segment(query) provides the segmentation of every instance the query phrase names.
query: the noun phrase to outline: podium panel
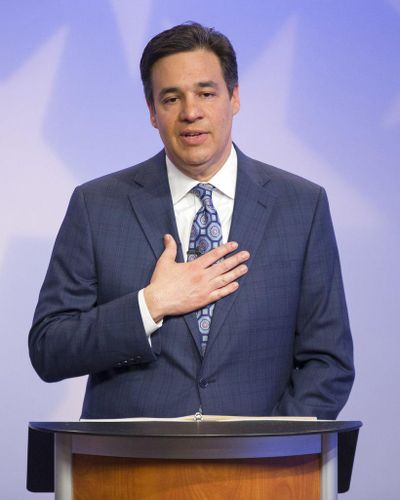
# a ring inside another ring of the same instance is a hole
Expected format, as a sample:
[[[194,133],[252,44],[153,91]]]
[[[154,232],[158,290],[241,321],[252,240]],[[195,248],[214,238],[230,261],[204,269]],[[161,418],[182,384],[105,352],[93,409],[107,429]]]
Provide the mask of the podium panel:
[[[149,499],[176,500],[224,500],[228,499],[243,500],[320,500],[320,455],[309,455],[289,457],[237,460],[201,460],[203,461],[138,459],[85,455],[74,455],[72,463],[73,475],[73,500],[145,500]]]

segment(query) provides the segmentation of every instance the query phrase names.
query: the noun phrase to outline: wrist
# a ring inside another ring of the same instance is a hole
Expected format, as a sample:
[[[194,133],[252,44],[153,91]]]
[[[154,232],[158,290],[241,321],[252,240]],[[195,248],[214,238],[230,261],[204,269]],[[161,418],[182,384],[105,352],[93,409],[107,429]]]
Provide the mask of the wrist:
[[[161,305],[159,294],[154,289],[154,285],[150,284],[143,289],[143,294],[145,302],[146,302],[147,308],[154,322],[157,323],[161,321],[164,317],[165,313]]]

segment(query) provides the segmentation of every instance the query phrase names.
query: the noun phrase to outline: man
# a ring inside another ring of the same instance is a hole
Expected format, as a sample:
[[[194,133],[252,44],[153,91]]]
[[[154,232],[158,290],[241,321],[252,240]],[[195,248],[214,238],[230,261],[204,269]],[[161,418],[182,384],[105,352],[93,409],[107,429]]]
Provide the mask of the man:
[[[232,121],[240,106],[236,59],[232,46],[224,35],[195,23],[177,26],[154,37],[145,48],[141,62],[141,73],[152,125],[158,129],[165,149],[152,158],[136,166],[85,184],[75,190],[56,242],[35,315],[29,341],[32,364],[46,382],[89,374],[82,418],[169,417],[193,414],[200,409],[206,414],[257,415],[314,415],[320,418],[335,418],[347,399],[354,378],[352,347],[337,250],[326,195],[322,188],[296,176],[251,159],[231,144]]]

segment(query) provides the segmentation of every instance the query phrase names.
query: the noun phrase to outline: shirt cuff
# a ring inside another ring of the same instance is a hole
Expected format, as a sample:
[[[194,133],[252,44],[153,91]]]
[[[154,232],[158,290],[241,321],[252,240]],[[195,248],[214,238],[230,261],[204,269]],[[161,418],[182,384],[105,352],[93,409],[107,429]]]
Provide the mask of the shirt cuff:
[[[161,327],[163,323],[163,318],[158,323],[154,322],[154,321],[148,309],[144,296],[144,289],[141,289],[138,293],[138,303],[142,321],[146,335],[148,339],[151,346],[151,340],[150,338],[151,334]]]

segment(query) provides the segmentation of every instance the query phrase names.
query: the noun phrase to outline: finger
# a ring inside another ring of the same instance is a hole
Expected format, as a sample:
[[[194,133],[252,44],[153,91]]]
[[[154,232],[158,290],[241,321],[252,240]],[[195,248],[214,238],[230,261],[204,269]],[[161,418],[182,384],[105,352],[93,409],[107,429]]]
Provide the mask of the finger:
[[[223,287],[217,289],[210,293],[209,298],[210,296],[210,303],[215,302],[226,296],[227,296],[235,292],[239,287],[239,283],[235,281]]]
[[[166,258],[175,261],[176,259],[177,251],[177,247],[176,243],[174,239],[170,234],[166,234],[165,236],[164,234],[164,245],[165,249],[160,258]]]
[[[225,286],[235,281],[242,276],[248,272],[248,268],[245,264],[241,264],[230,271],[221,275],[217,276],[210,284],[214,290]]]
[[[212,265],[224,257],[238,248],[238,242],[229,242],[222,245],[208,252],[194,260],[193,262],[202,267],[206,268]]]
[[[237,253],[232,256],[222,260],[209,268],[207,271],[210,279],[212,279],[225,273],[245,262],[251,257],[248,251],[242,251]]]

